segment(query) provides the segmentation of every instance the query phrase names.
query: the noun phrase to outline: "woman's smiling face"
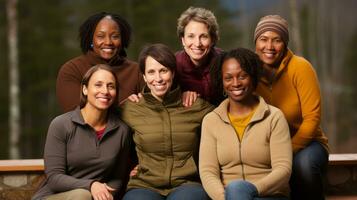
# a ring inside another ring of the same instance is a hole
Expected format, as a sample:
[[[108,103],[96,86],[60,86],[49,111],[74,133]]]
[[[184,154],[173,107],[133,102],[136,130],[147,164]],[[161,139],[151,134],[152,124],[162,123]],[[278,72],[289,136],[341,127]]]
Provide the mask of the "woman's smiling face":
[[[207,25],[203,23],[191,20],[186,26],[184,30],[184,36],[180,39],[182,40],[182,44],[184,47],[185,52],[188,54],[192,62],[197,66],[204,61],[210,51],[211,48],[213,44],[212,41]]]
[[[243,102],[247,100],[252,94],[253,90],[253,83],[251,78],[249,74],[242,69],[240,63],[234,58],[229,58],[223,62],[222,69],[223,90],[224,89],[230,99],[236,102]]]

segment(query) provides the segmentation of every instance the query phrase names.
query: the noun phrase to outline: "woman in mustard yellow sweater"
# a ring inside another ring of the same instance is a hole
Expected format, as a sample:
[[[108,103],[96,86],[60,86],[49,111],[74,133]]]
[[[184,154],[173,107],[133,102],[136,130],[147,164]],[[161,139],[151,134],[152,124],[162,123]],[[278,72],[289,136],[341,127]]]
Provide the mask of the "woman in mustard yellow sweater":
[[[289,36],[288,25],[286,20],[277,15],[269,15],[260,19],[255,30],[254,37],[256,51],[263,63],[264,74],[259,83],[257,89],[257,93],[263,97],[268,103],[281,109],[285,116],[288,122],[292,139],[292,145],[294,154],[293,161],[293,169],[290,184],[292,191],[292,200],[311,199],[317,200],[324,199],[323,190],[323,183],[322,179],[328,162],[328,140],[320,128],[321,112],[321,99],[318,78],[311,64],[303,58],[295,55],[288,47]]]

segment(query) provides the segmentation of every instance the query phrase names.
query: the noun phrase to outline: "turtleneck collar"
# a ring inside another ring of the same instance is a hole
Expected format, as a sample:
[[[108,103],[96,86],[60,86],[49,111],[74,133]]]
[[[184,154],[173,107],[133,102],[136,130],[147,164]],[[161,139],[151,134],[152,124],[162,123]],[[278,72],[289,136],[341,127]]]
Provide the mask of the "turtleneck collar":
[[[181,90],[179,86],[177,86],[169,91],[164,97],[162,101],[163,102],[161,102],[152,95],[150,90],[145,86],[142,93],[143,94],[143,98],[141,99],[139,103],[145,103],[149,105],[151,107],[161,106],[168,107],[176,107],[182,105],[181,92]]]
[[[98,63],[107,64],[111,66],[115,66],[120,65],[125,61],[125,58],[120,56],[119,54],[115,55],[112,59],[108,60],[106,60],[100,57],[98,54],[91,50],[89,50],[86,54],[89,58],[91,63]]]

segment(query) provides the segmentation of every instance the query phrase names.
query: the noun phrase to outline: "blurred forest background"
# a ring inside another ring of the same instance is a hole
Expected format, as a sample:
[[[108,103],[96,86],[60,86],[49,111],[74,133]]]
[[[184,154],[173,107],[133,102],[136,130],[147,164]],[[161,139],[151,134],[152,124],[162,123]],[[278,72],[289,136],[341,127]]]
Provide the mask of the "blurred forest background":
[[[227,50],[237,47],[245,47],[253,49],[253,35],[254,29],[260,17],[267,14],[279,14],[288,20],[290,28],[290,47],[296,54],[304,56],[312,63],[318,74],[322,91],[323,107],[322,127],[329,138],[332,153],[357,153],[357,108],[356,104],[357,94],[357,11],[357,0],[312,0],[194,0],[190,1],[182,0],[99,0],[55,0],[17,1],[17,32],[19,100],[19,116],[11,117],[10,112],[11,103],[10,96],[10,72],[13,68],[10,59],[8,36],[11,25],[16,25],[12,22],[8,23],[7,10],[7,2],[15,0],[0,0],[0,138],[0,159],[19,158],[41,158],[48,125],[53,118],[61,113],[55,94],[55,82],[57,73],[61,65],[70,59],[80,54],[78,35],[78,29],[80,25],[89,15],[101,11],[108,11],[118,13],[129,21],[133,29],[133,39],[128,51],[130,59],[136,60],[141,47],[147,43],[154,43],[159,42],[167,44],[175,51],[181,50],[181,43],[176,34],[176,23],[180,13],[190,6],[198,6],[208,8],[214,12],[220,25],[220,40],[217,46]],[[10,143],[11,133],[15,128],[19,133],[18,142],[14,140]],[[10,156],[10,146],[18,148],[18,155]],[[9,119],[15,120],[20,126],[12,127]]]

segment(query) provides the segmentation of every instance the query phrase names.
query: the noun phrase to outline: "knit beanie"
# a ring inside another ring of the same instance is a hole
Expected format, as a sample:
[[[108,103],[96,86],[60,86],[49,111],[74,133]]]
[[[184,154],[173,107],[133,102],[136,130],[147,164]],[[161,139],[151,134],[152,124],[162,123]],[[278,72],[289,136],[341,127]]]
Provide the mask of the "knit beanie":
[[[256,42],[257,38],[262,34],[267,31],[271,31],[275,32],[280,35],[286,47],[288,45],[289,39],[289,35],[288,24],[286,20],[278,15],[268,15],[261,18],[256,27],[254,34],[254,42]]]

